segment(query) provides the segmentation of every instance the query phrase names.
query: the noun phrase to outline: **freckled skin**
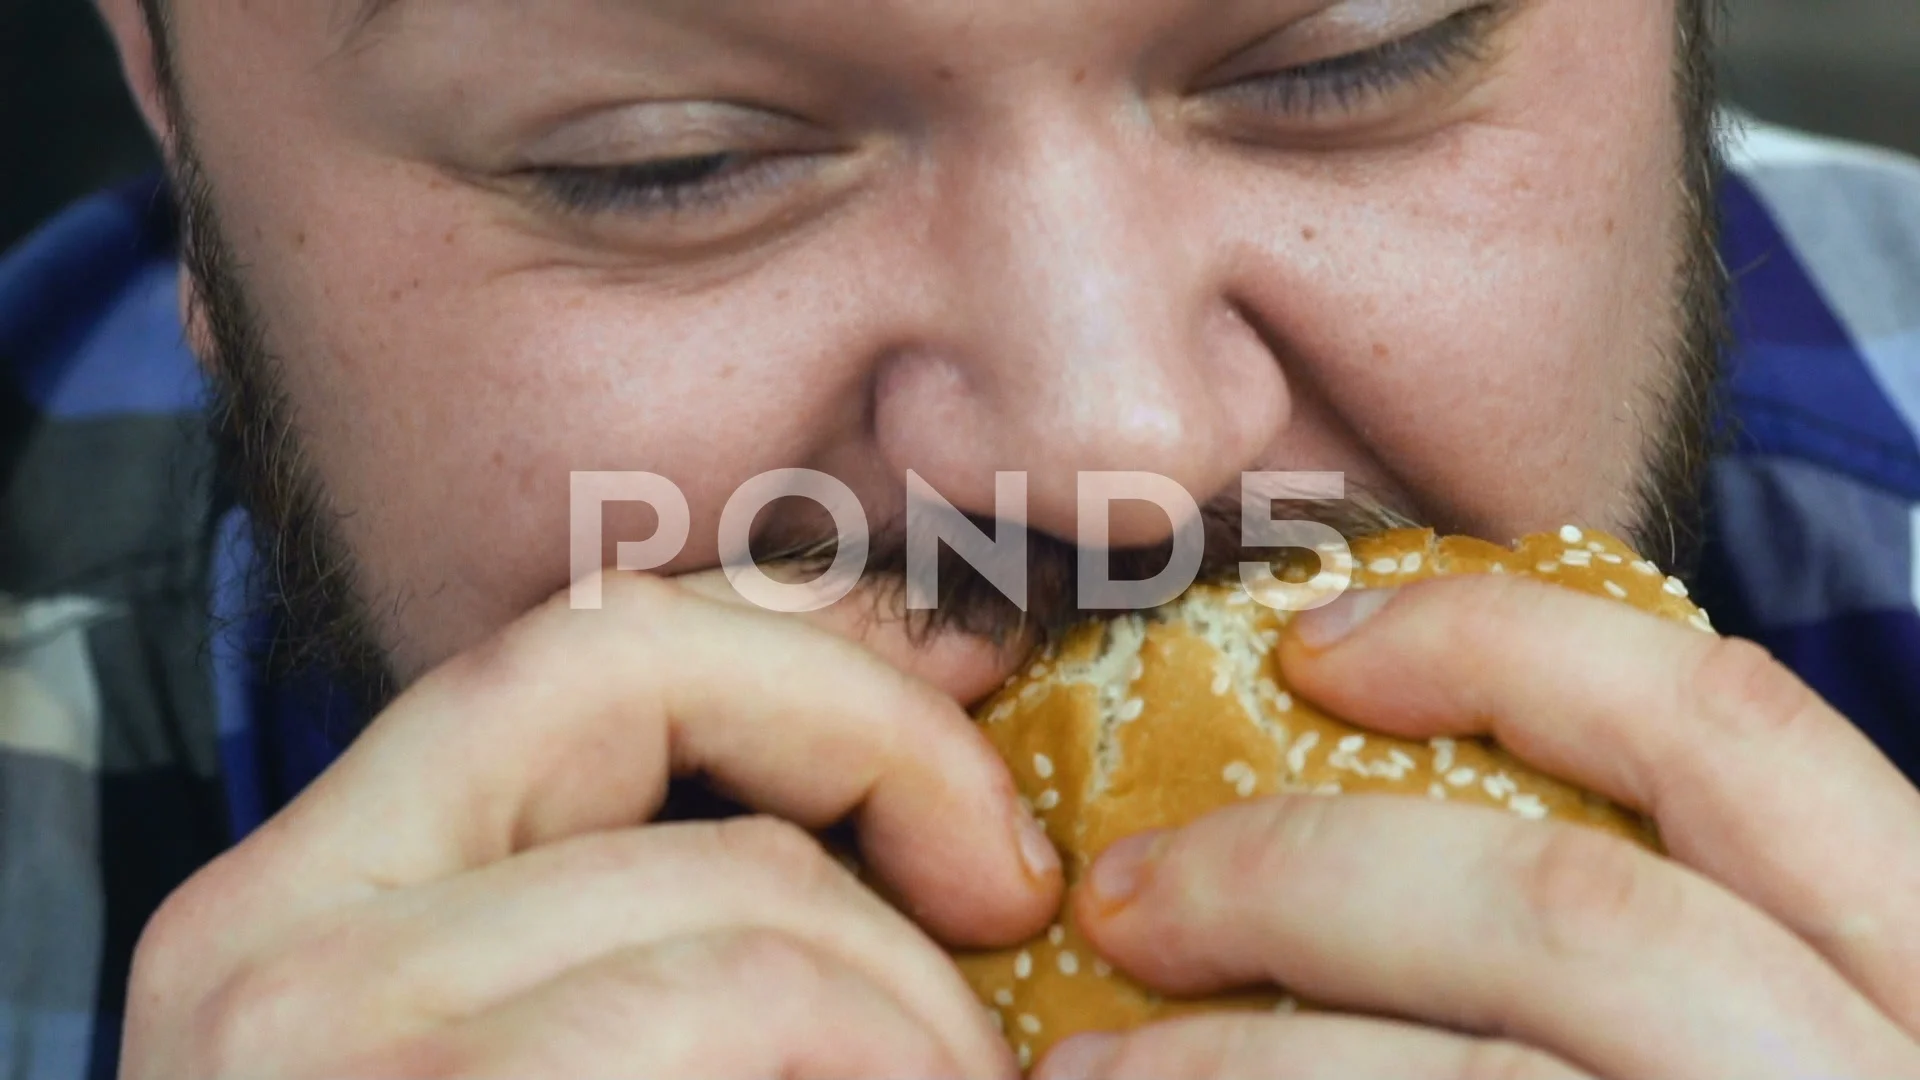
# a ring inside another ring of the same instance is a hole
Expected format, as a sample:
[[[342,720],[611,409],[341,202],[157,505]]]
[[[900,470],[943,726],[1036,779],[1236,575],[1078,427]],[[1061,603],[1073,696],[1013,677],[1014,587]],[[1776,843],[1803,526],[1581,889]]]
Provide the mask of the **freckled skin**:
[[[909,467],[965,511],[992,512],[994,470],[1029,470],[1029,523],[1074,538],[1076,469],[1153,469],[1203,497],[1236,488],[1242,470],[1335,469],[1420,505],[1451,529],[1507,538],[1573,520],[1619,530],[1645,450],[1643,395],[1667,365],[1681,216],[1672,0],[1526,0],[1505,24],[1491,69],[1445,120],[1388,148],[1247,148],[1195,133],[1181,118],[1179,86],[1140,74],[1238,47],[1324,2],[1238,3],[1216,20],[1188,0],[1136,0],[1121,18],[1099,0],[887,0],[872,4],[744,4],[741,24],[663,34],[637,5],[413,1],[357,48],[338,49],[334,5],[285,0],[179,0],[177,62],[200,156],[251,294],[264,316],[312,466],[336,505],[368,594],[408,598],[376,628],[404,680],[469,645],[566,583],[569,471],[648,468],[677,480],[692,504],[693,538],[672,571],[713,565],[720,507],[742,480],[771,468],[821,468],[852,483],[875,521],[898,514]],[[874,154],[852,197],[764,244],[699,262],[648,265],[544,227],[499,187],[475,181],[479,119],[507,114],[557,67],[577,74],[583,95],[741,96],[839,117]],[[1121,543],[1160,540],[1164,519],[1116,506]],[[132,0],[109,0],[110,16],[124,38]]]

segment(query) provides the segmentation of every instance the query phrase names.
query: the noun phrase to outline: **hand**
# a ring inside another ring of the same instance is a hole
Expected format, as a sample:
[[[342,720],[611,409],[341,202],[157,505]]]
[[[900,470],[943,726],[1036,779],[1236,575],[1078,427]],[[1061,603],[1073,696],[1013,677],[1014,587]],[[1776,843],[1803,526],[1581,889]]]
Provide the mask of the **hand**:
[[[1530,763],[1653,815],[1673,858],[1668,861],[1594,830],[1406,797],[1278,798],[1234,807],[1178,831],[1130,839],[1105,852],[1073,903],[1090,938],[1117,966],[1170,993],[1277,982],[1347,1014],[1211,1015],[1062,1043],[1043,1064],[1042,1078],[1256,1077],[1373,1080],[1564,1078],[1880,1078],[1920,1076],[1920,795],[1862,735],[1756,645],[1708,636],[1605,601],[1513,578],[1422,582],[1392,596],[1356,594],[1295,623],[1280,653],[1294,687],[1360,725],[1409,738],[1488,733]]]
[[[813,624],[713,598],[732,590],[710,578],[678,582],[609,575],[601,611],[571,611],[564,595],[407,690],[330,770],[284,812],[178,890],[150,923],[134,958],[123,1077],[650,1077],[1013,1077],[1012,1057],[943,951],[833,860],[806,832],[853,814],[868,864],[911,905],[918,921],[957,944],[1003,944],[1038,931],[1059,902],[1058,864],[1043,837],[1034,845],[1005,769],[950,695],[977,694],[1004,672],[983,646],[950,640],[918,652],[850,599]],[[700,771],[725,793],[774,817],[649,826],[673,775]]]

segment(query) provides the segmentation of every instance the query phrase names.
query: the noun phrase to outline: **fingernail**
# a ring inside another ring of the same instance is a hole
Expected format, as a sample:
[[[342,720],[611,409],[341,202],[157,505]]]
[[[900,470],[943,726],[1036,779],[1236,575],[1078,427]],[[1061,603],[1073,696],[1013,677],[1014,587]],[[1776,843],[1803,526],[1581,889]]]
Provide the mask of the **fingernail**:
[[[1061,869],[1060,854],[1041,825],[1023,803],[1016,803],[1016,841],[1021,857],[1029,872],[1035,879],[1046,880]]]
[[[1141,891],[1150,873],[1153,862],[1162,852],[1170,836],[1166,830],[1156,830],[1131,836],[1112,845],[1097,859],[1089,880],[1089,885],[1096,899],[1108,906],[1117,906],[1130,900]]]
[[[1325,650],[1337,644],[1389,603],[1399,591],[1392,588],[1351,589],[1328,606],[1303,613],[1293,623],[1294,632],[1300,641],[1313,650]]]
[[[1102,1073],[1120,1049],[1120,1038],[1115,1034],[1095,1032],[1077,1035],[1056,1045],[1043,1061],[1041,1070],[1035,1074],[1036,1080],[1092,1080]]]

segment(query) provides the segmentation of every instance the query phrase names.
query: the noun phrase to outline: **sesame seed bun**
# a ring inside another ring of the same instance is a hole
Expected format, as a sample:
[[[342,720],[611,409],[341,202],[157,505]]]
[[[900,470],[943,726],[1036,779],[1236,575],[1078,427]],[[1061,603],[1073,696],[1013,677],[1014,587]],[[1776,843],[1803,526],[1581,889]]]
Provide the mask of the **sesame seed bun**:
[[[975,713],[986,734],[1009,765],[1021,793],[1060,850],[1070,887],[1110,843],[1147,829],[1179,826],[1240,800],[1279,793],[1391,793],[1500,808],[1525,818],[1554,818],[1598,828],[1660,851],[1651,822],[1534,770],[1485,739],[1410,741],[1364,732],[1289,694],[1273,649],[1291,615],[1260,604],[1238,586],[1199,585],[1159,610],[1082,625],[1042,651]],[[1060,1040],[1084,1031],[1117,1031],[1188,1012],[1225,1008],[1311,1008],[1280,991],[1188,1002],[1163,999],[1100,962],[1065,910],[1044,935],[1012,949],[957,956],[960,968],[1027,1067]],[[1353,588],[1390,587],[1441,575],[1511,573],[1626,602],[1645,611],[1710,632],[1711,626],[1680,585],[1614,537],[1569,528],[1526,538],[1510,549],[1469,538],[1440,538],[1428,530],[1398,530],[1352,543]]]

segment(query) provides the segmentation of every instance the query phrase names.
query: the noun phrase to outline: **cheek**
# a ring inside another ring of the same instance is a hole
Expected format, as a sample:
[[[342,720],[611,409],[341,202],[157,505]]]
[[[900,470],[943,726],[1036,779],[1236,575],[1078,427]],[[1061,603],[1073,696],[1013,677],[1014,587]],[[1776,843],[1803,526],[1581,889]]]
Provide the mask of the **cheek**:
[[[687,494],[695,522],[713,522],[740,481],[767,469],[809,463],[844,406],[849,388],[835,375],[859,358],[842,330],[830,272],[799,273],[789,266],[725,282],[695,294],[670,296],[584,269],[521,265],[515,254],[487,246],[504,242],[441,228],[443,193],[421,198],[413,236],[361,229],[313,209],[301,224],[312,240],[305,259],[255,266],[257,302],[270,312],[274,349],[286,357],[287,395],[300,415],[304,450],[338,510],[343,540],[359,562],[362,593],[403,622],[378,629],[403,672],[416,671],[455,651],[564,586],[568,578],[570,477],[575,470],[638,470],[668,476]],[[609,514],[608,543],[651,535],[651,515]],[[715,539],[698,528],[674,568],[711,563]]]
[[[1673,313],[1681,221],[1677,120],[1670,101],[1671,34],[1638,5],[1605,5],[1613,15],[1545,4],[1531,16],[1533,44],[1507,77],[1524,107],[1495,109],[1398,161],[1330,173],[1297,192],[1271,233],[1288,241],[1263,250],[1249,285],[1295,355],[1283,358],[1324,397],[1341,425],[1446,525],[1499,536],[1575,519],[1618,527],[1634,509],[1622,499],[1642,466],[1645,419],[1662,384],[1678,325]],[[1583,62],[1575,43],[1590,34],[1644,45]],[[1270,196],[1257,212],[1273,221]]]

